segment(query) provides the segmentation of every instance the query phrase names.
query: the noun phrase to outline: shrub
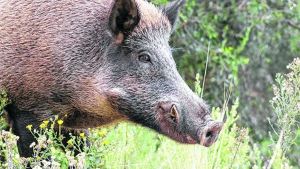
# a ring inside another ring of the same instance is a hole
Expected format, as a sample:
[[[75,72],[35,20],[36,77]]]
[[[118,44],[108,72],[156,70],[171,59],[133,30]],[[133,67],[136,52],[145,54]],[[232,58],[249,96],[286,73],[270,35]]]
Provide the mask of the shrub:
[[[291,71],[287,74],[277,74],[276,79],[277,84],[273,87],[275,95],[271,101],[271,105],[277,118],[276,129],[274,129],[276,134],[275,136],[277,141],[273,146],[273,154],[268,167],[269,169],[273,165],[278,167],[273,168],[282,168],[286,164],[277,161],[286,161],[286,158],[290,156],[288,154],[300,154],[291,149],[296,142],[297,135],[297,131],[299,131],[299,125],[298,121],[300,117],[300,58],[296,58],[292,63],[286,67]],[[294,159],[294,162],[298,163],[299,167],[300,163]],[[295,157],[300,158],[299,155]]]

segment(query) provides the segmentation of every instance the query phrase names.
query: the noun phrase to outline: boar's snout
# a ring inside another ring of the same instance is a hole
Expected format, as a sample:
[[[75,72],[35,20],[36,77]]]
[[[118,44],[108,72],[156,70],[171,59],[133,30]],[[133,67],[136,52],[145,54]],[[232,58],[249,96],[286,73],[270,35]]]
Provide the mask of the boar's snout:
[[[213,121],[209,123],[199,135],[200,135],[199,140],[200,140],[200,144],[206,147],[208,147],[212,145],[217,139],[220,132],[223,126],[223,122],[217,122]]]
[[[211,146],[217,139],[219,134],[222,129],[224,123],[216,121],[211,120],[210,116],[207,109],[203,107],[202,111],[205,111],[206,116],[198,117],[190,114],[198,114],[196,113],[187,113],[187,110],[180,108],[180,104],[173,102],[160,102],[158,105],[156,120],[159,126],[159,131],[164,134],[179,142],[183,143],[192,144],[200,144],[206,147]]]

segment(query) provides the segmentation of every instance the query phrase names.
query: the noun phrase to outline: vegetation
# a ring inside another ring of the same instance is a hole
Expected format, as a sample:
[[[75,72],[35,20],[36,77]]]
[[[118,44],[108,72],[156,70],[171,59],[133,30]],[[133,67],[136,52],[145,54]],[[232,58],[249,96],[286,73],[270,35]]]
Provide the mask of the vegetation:
[[[86,135],[74,136],[68,141],[68,145],[64,147],[62,143],[63,136],[53,130],[53,124],[61,126],[64,122],[57,118],[51,119],[43,122],[38,130],[33,130],[29,124],[26,129],[31,131],[38,141],[30,146],[34,147],[35,157],[26,159],[19,157],[16,142],[18,137],[6,130],[8,126],[3,112],[0,121],[0,168],[24,168],[27,164],[34,168],[82,168],[175,168],[181,169],[200,168],[208,169],[223,168],[227,169],[236,168],[298,168],[300,164],[300,131],[299,127],[300,103],[300,61],[299,57],[300,49],[300,5],[298,1],[291,0],[283,1],[233,0],[224,1],[212,0],[188,0],[180,16],[178,27],[172,38],[172,43],[175,48],[174,55],[181,73],[190,86],[195,88],[195,92],[203,97],[213,106],[213,115],[216,120],[226,113],[228,118],[217,142],[211,148],[206,148],[199,146],[179,144],[146,128],[130,123],[123,123],[103,128],[91,130],[90,140],[92,146],[86,146]],[[6,92],[0,91],[0,112],[8,102]],[[164,4],[168,0],[154,0],[153,2],[159,5]],[[80,153],[75,155],[75,150]]]

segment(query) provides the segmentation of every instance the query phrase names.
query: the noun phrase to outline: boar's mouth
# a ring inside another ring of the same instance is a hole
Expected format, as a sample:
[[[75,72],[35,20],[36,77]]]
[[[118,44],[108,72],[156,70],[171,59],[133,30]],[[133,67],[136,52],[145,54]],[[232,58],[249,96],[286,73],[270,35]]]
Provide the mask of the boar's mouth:
[[[158,132],[165,135],[178,142],[188,144],[196,144],[200,141],[198,141],[190,135],[182,132],[180,132],[179,128],[178,130],[179,114],[175,105],[169,102],[160,102],[157,107],[155,114],[156,114],[155,121],[158,127]]]
[[[200,142],[200,141],[194,138],[190,135],[185,133],[180,132],[174,127],[166,125],[161,123],[159,126],[160,126],[159,132],[163,134],[180,143],[189,144],[199,144]]]
[[[159,128],[159,132],[165,135],[178,142],[186,144],[198,144],[202,145],[206,147],[209,147],[215,143],[222,128],[223,124],[222,122],[212,122],[202,129],[199,129],[199,132],[197,132],[196,137],[190,134],[184,133],[177,129],[176,125],[172,124],[168,122],[160,121],[159,123],[158,121]]]

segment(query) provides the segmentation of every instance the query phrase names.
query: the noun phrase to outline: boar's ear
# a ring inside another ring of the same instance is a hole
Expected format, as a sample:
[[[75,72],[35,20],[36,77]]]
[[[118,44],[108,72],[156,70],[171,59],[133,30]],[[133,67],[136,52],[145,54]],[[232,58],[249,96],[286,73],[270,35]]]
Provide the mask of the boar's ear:
[[[167,6],[162,7],[162,10],[166,15],[168,19],[169,20],[173,30],[174,27],[176,22],[176,20],[177,20],[180,7],[184,5],[185,4],[185,0],[177,0],[173,1],[166,5]]]
[[[140,19],[138,8],[136,3],[135,0],[115,0],[115,2],[112,9],[109,20],[109,26],[111,30],[115,37],[116,43],[122,43],[126,37],[127,36],[129,35],[138,24]]]

